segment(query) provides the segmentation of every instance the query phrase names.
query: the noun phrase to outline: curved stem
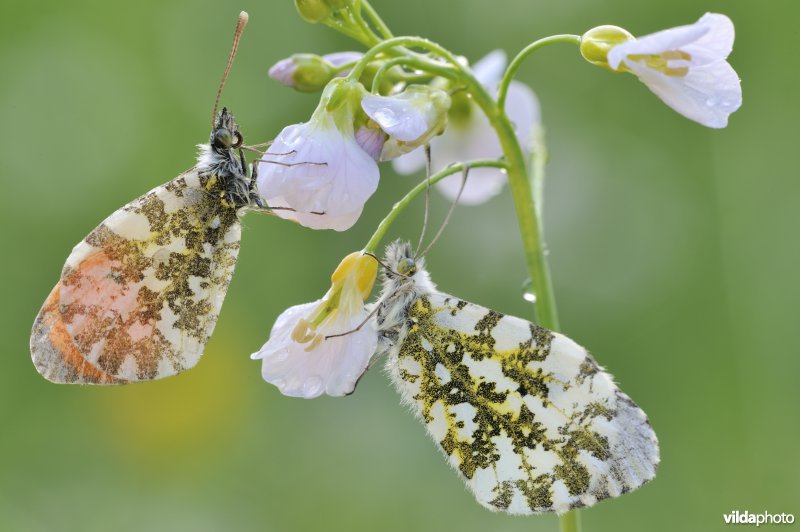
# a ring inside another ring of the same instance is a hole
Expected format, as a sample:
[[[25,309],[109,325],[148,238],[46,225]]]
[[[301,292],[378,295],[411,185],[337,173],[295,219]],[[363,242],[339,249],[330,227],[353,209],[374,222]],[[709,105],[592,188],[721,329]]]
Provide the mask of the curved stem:
[[[413,67],[416,64],[414,59],[405,57],[396,57],[385,62],[380,67],[373,78],[371,92],[374,94],[379,94],[380,85],[387,72],[392,68],[399,65],[405,65]],[[399,81],[407,81],[415,79],[415,76],[403,76]],[[431,76],[423,76],[422,79],[429,79]]]
[[[385,53],[394,56],[401,55],[416,60],[415,66],[420,69],[435,73],[445,77],[452,78],[462,67],[450,52],[439,45],[429,40],[417,37],[395,37],[390,39],[383,41],[369,49],[359,61],[348,76],[351,79],[357,79],[361,77],[366,66],[380,54]],[[430,51],[440,56],[450,63],[452,67],[437,63],[429,59],[424,55],[402,48],[408,46],[422,48]]]
[[[504,74],[498,87],[497,103],[500,109],[504,109],[508,88],[511,82],[525,59],[536,50],[547,45],[557,43],[567,43],[580,44],[581,37],[577,35],[565,34],[561,34],[540,39],[528,45],[517,54],[510,63]]]
[[[506,164],[500,160],[474,160],[450,165],[444,169],[418,184],[405,195],[401,200],[394,204],[393,208],[381,222],[376,230],[364,248],[365,252],[375,253],[377,247],[396,218],[411,202],[418,194],[425,191],[426,187],[435,183],[444,178],[459,172],[463,172],[466,168],[491,167],[506,169]]]

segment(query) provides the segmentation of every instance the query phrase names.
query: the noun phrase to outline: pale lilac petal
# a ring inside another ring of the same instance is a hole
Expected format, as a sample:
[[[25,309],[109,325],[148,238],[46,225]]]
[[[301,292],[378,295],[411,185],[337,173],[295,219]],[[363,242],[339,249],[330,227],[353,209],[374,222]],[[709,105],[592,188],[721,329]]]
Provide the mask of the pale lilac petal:
[[[379,159],[386,140],[386,134],[379,129],[362,126],[356,131],[355,137],[357,142],[361,148],[371,156],[374,160],[378,161]]]
[[[472,67],[473,73],[478,81],[485,87],[491,91],[494,91],[502,77],[506,67],[507,61],[506,53],[502,49],[498,49],[491,52],[475,63]]]
[[[692,63],[702,64],[720,59],[726,59],[732,51],[735,35],[734,25],[730,18],[722,14],[707,13],[697,22],[708,27],[709,31],[694,42],[688,44],[682,49],[692,55]]]
[[[475,108],[472,124],[467,132],[449,131],[431,143],[433,167],[436,172],[453,162],[484,158],[490,159],[502,156],[502,150],[495,131],[480,110]],[[510,85],[506,103],[506,111],[515,128],[518,139],[524,150],[528,147],[533,127],[540,122],[540,110],[538,100],[532,90],[523,83],[515,81]],[[500,193],[506,180],[505,172],[499,169],[489,168],[471,169],[459,202],[465,205],[476,205],[484,202]],[[463,180],[459,174],[444,179],[437,184],[437,188],[450,200],[455,200]]]
[[[300,319],[311,314],[323,300],[292,307],[281,314],[273,327],[270,338],[258,352],[253,354],[250,358],[262,360],[262,375],[264,379],[278,387],[282,394],[294,397],[313,398],[321,395],[342,396],[352,392],[359,378],[365,371],[377,345],[377,334],[373,324],[368,323],[358,331],[343,336],[323,340],[310,350],[308,345],[295,342],[292,338],[292,332]],[[366,318],[366,311],[334,320],[328,330],[318,332],[328,335],[351,331]]]
[[[293,211],[282,209],[275,210],[274,213],[284,219],[294,221],[305,227],[316,230],[327,229],[331,229],[337,231],[345,231],[354,225],[362,213],[363,206],[352,212],[338,215],[332,215],[325,213],[319,213],[313,212],[309,213]],[[265,198],[266,203],[271,207],[282,207],[290,205],[284,198],[279,196],[272,198]]]
[[[729,115],[740,107],[742,100],[740,81],[737,74],[726,60],[732,49],[735,32],[733,24],[729,18],[719,14],[707,13],[693,25],[666,30],[615,46],[608,54],[609,65],[616,70],[623,64],[654,92],[659,98],[676,111],[688,118],[708,127],[721,128],[727,125]],[[652,59],[666,60],[666,68],[660,67],[657,60],[653,65]],[[646,56],[644,60],[638,56]]]
[[[403,94],[391,96],[368,95],[362,99],[361,104],[364,111],[371,118],[389,135],[401,141],[409,142],[417,139],[426,133],[431,126],[428,114],[416,104],[407,94]]]
[[[294,87],[295,84],[293,76],[296,69],[296,65],[291,57],[279,61],[270,68],[268,72],[269,77],[288,87]]]
[[[350,51],[346,51],[342,52],[337,52],[328,54],[321,56],[329,63],[336,67],[359,60],[364,54],[360,52]]]
[[[291,164],[295,166],[261,163],[257,181],[259,193],[269,201],[279,198],[298,212],[275,211],[278,216],[295,219],[303,225],[310,224],[315,228],[335,228],[342,231],[341,216],[350,217],[355,213],[360,213],[366,201],[376,190],[379,178],[379,172],[376,162],[356,142],[351,123],[347,122],[349,130],[340,131],[330,113],[324,112],[320,116],[308,123],[289,126],[282,131],[271,147],[270,152],[284,155],[266,155],[262,160]],[[325,227],[326,216],[330,221],[339,220],[335,227]],[[300,216],[303,212],[310,216]]]
[[[665,103],[680,114],[703,125],[713,128],[722,128],[727,126],[729,115],[740,107],[742,102],[740,83],[738,76],[731,66],[725,61],[718,61],[711,64],[691,68],[686,76],[668,76],[635,62],[626,63],[630,70],[635,74]]]
[[[489,199],[501,193],[506,181],[506,176],[501,170],[490,168],[475,168],[469,171],[467,182],[459,199],[459,204],[466,205],[476,205],[484,203]],[[437,189],[447,198],[454,202],[461,187],[463,177],[461,172],[443,179],[436,184]]]

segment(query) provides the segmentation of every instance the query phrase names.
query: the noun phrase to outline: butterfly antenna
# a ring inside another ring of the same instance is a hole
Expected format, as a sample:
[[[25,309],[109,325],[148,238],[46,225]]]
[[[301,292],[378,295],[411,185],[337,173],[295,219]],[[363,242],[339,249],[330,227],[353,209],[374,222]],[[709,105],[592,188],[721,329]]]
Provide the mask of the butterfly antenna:
[[[432,167],[431,156],[431,151],[430,144],[426,144],[424,147],[424,151],[426,160],[426,179],[425,202],[423,224],[415,254],[415,258],[419,256],[419,252],[421,248],[426,231],[428,222],[429,214],[430,188],[430,180]]]
[[[228,75],[235,57],[242,34],[249,19],[248,13],[244,11],[241,11],[238,17],[231,50],[221,82],[219,86],[214,105],[212,116],[212,130],[216,123],[216,117],[218,105]]]
[[[394,271],[377,256],[374,254],[370,252],[364,252],[363,254],[372,258],[381,266],[388,271],[391,272],[395,273]]]
[[[467,180],[470,168],[469,166],[465,166],[462,173],[462,182],[459,191],[438,231],[432,240],[425,249],[419,256],[424,256],[431,248],[439,238],[448,224],[459,201],[465,187]]]

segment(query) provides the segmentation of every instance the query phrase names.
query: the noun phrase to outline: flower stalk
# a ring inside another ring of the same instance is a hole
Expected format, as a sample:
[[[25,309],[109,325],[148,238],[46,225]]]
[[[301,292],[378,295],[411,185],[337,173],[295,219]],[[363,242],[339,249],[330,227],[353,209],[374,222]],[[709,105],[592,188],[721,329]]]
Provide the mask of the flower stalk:
[[[364,247],[364,252],[375,253],[382,240],[394,221],[416,197],[428,187],[447,177],[460,172],[464,172],[468,168],[490,167],[502,169],[506,169],[506,162],[499,160],[475,160],[473,161],[457,163],[451,165],[415,186],[400,200],[394,204],[387,216],[382,220],[368,242]]]

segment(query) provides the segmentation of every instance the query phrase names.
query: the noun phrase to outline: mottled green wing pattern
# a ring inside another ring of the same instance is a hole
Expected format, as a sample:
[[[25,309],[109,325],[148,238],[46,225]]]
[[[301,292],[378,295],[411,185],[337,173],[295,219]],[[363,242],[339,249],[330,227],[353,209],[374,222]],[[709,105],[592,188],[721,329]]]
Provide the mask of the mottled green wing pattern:
[[[416,298],[409,306],[404,333],[387,360],[391,377],[406,402],[410,404],[481,504],[493,510],[521,514],[555,511],[560,513],[633,490],[653,478],[659,458],[657,439],[643,411],[612,382],[612,377],[598,366],[587,351],[568,338],[521,319],[510,317],[438,292]]]
[[[61,277],[36,318],[31,337],[31,353],[36,368],[47,379],[57,383],[114,384],[163,378],[184,371],[197,363],[213,330],[237,260],[241,230],[236,210],[220,201],[225,189],[216,177],[202,176],[194,169],[140,197],[112,214],[75,247],[66,262]]]

